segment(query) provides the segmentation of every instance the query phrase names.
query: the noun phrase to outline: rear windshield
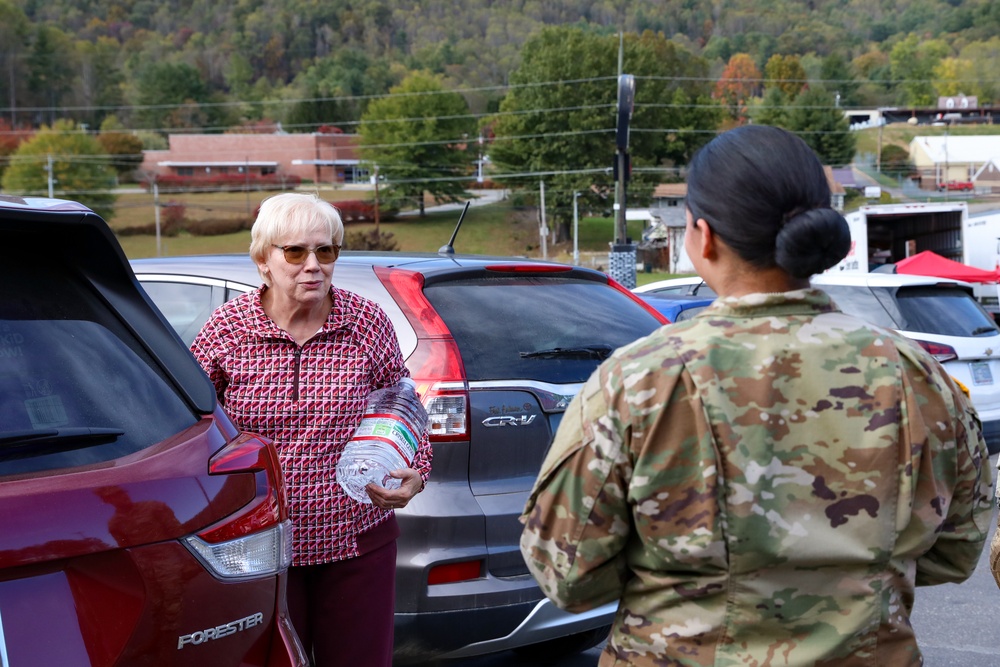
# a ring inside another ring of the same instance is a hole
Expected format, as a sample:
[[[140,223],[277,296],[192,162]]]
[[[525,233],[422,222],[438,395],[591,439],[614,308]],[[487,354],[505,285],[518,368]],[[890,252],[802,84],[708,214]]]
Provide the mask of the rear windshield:
[[[994,321],[968,293],[958,289],[926,287],[900,289],[896,295],[902,329],[908,331],[944,335],[969,337],[974,336],[996,336],[1000,333]]]
[[[132,453],[179,433],[196,422],[196,418],[129,330],[80,277],[52,262],[22,263],[10,253],[4,253],[6,262],[0,263],[5,294],[0,303],[0,475],[30,472],[104,462]]]
[[[443,283],[425,287],[425,294],[450,329],[460,349],[469,380],[528,379],[556,383],[584,382],[610,351],[652,332],[661,325],[645,308],[609,285],[593,281],[527,277],[511,278],[501,277]]]
[[[968,293],[961,289],[933,286],[907,287],[902,288],[820,285],[821,289],[827,292],[838,306],[845,312],[882,327],[918,333],[967,337],[994,336],[1000,333],[994,321]]]

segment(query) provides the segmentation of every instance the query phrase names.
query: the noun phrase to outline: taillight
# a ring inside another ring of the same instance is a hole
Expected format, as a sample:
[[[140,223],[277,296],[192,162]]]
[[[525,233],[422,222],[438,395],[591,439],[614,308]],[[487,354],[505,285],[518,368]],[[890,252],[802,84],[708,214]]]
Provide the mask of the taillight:
[[[291,523],[288,519],[284,484],[276,451],[270,442],[258,436],[243,432],[212,456],[209,462],[209,474],[254,474],[256,492],[253,500],[237,512],[185,540],[188,546],[215,575],[224,578],[241,578],[271,575],[287,568],[291,562],[292,550]]]
[[[955,349],[949,345],[921,340],[915,340],[920,346],[942,363],[958,359],[958,355]]]
[[[428,584],[431,585],[457,582],[476,579],[481,576],[483,560],[478,559],[477,560],[448,563],[443,564],[432,567],[428,573]]]
[[[663,324],[670,324],[670,320],[647,302],[637,296],[630,290],[629,290],[609,276],[608,279],[608,284],[615,289],[629,296],[634,301],[640,305]]]
[[[449,329],[423,293],[424,280],[422,274],[406,270],[381,267],[375,267],[376,273],[414,329],[417,339],[416,348],[406,361],[429,416],[428,432],[433,441],[463,440],[468,438],[468,385],[459,349]]]

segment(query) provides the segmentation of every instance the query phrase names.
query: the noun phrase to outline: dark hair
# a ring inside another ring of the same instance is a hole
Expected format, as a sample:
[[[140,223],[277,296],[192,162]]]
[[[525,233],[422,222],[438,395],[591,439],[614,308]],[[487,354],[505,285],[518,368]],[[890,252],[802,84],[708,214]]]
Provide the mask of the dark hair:
[[[744,260],[759,268],[780,267],[796,278],[806,278],[834,266],[850,250],[850,232],[845,218],[831,207],[831,194],[823,167],[815,153],[802,139],[782,128],[749,124],[721,134],[697,152],[689,166],[686,204],[695,219],[704,218],[714,232]]]

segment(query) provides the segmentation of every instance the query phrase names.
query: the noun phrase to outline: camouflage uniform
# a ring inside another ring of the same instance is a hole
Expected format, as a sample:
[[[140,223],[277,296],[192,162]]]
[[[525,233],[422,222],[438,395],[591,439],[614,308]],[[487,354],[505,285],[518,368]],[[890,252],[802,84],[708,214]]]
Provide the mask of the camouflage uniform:
[[[569,407],[525,509],[521,550],[544,591],[558,606],[577,612],[620,599],[617,617],[600,665],[892,665],[918,665],[922,661],[909,621],[915,586],[965,580],[973,571],[986,539],[991,510],[991,473],[978,419],[967,400],[934,359],[898,334],[870,327],[840,312],[822,291],[802,291],[721,299],[692,320],[664,328],[616,352],[591,377]]]

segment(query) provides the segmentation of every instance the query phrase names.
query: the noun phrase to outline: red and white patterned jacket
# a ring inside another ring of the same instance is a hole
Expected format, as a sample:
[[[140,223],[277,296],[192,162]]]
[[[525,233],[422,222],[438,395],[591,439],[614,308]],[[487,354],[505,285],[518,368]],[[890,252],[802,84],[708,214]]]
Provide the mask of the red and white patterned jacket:
[[[352,500],[336,482],[335,471],[341,452],[361,420],[366,398],[371,391],[397,383],[403,377],[408,375],[393,326],[379,305],[354,293],[331,286],[333,306],[329,317],[321,330],[301,347],[266,315],[260,301],[264,286],[221,305],[212,315],[192,344],[192,351],[214,383],[220,402],[239,428],[274,439],[284,473],[291,515],[295,528],[293,565],[315,565],[358,556],[358,537],[392,518],[392,512]],[[413,465],[425,482],[430,472],[432,453],[424,432]]]

